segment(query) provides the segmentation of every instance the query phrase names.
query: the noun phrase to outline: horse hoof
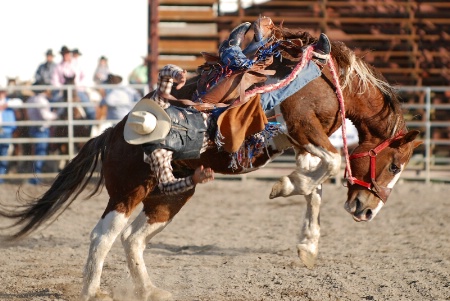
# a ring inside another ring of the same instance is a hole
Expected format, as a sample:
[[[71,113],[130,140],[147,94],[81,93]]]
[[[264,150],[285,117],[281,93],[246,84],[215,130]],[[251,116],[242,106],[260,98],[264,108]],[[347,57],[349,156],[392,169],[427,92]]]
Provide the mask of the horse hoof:
[[[284,196],[282,197],[289,196],[293,190],[293,186],[291,182],[287,176],[283,176],[278,182],[273,185],[271,192],[269,196],[270,199],[275,199],[273,198]]]
[[[113,298],[106,292],[102,291],[98,291],[94,296],[83,296],[82,295],[81,300],[86,301],[113,301]]]
[[[164,301],[171,300],[172,298],[172,294],[169,292],[165,290],[154,287],[149,295],[147,299],[149,301]]]
[[[307,250],[301,245],[299,245],[297,246],[298,250],[298,255],[303,264],[309,269],[313,269],[314,268],[317,256],[317,253],[313,253]]]

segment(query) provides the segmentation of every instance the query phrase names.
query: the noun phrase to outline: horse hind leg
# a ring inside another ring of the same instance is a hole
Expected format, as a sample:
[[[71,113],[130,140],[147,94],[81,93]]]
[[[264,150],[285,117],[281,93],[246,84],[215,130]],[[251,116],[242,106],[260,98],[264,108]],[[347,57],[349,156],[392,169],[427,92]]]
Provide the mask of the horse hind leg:
[[[290,175],[281,177],[279,181],[273,185],[272,190],[269,197],[272,199],[281,196],[285,197],[295,195],[309,195],[320,185],[331,176],[334,176],[338,174],[340,169],[341,159],[340,154],[329,151],[321,147],[317,147],[310,144],[305,146],[306,152],[301,152],[299,149],[295,148],[296,156],[296,170],[291,173]]]
[[[130,274],[134,282],[136,298],[143,300],[161,301],[170,299],[172,296],[170,292],[157,288],[150,280],[143,257],[143,253],[149,240],[160,232],[169,224],[171,220],[163,222],[158,222],[150,223],[146,213],[143,211],[124,231],[121,237],[123,247],[125,251]]]
[[[129,219],[124,213],[120,213],[116,211],[111,211],[102,218],[101,218],[91,233],[90,237],[91,241],[88,258],[85,267],[82,294],[82,300],[86,301],[91,300],[98,300],[107,295],[100,291],[100,282],[104,261],[114,242],[117,237],[126,225]]]

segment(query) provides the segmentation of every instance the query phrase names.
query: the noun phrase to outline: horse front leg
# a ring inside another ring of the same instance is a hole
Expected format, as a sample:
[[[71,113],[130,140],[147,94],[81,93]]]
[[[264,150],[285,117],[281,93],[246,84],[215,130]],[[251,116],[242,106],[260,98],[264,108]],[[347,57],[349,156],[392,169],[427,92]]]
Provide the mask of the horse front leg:
[[[320,209],[322,198],[322,185],[320,185],[310,194],[305,196],[307,203],[307,207],[303,226],[300,238],[300,242],[297,246],[298,251],[298,255],[307,268],[313,268],[318,254],[318,246],[320,235]]]
[[[121,239],[126,255],[128,267],[135,286],[135,292],[137,300],[153,300],[157,301],[166,300],[171,298],[171,293],[167,291],[157,288],[151,281],[148,274],[143,256],[143,253],[150,239],[163,230],[170,222],[170,220],[162,222],[151,222],[144,211],[143,211],[123,233]]]
[[[330,177],[338,174],[340,169],[341,157],[339,153],[331,151],[321,147],[317,147],[309,144],[303,147],[306,151],[306,152],[294,147],[296,159],[296,168],[290,175],[281,177],[279,181],[273,185],[272,190],[269,196],[271,199],[282,196],[284,197],[296,195],[311,195],[315,189]]]
[[[157,288],[151,281],[144,261],[143,254],[147,244],[156,234],[160,232],[171,222],[174,217],[192,196],[196,190],[192,189],[175,195],[166,195],[159,193],[151,194],[149,199],[144,201],[144,209],[131,225],[126,228],[121,237],[127,260],[128,267],[135,286],[136,299],[157,301],[168,300],[172,296],[170,292]]]
[[[128,220],[124,213],[120,213],[116,211],[111,211],[101,218],[91,233],[91,242],[87,262],[85,266],[82,293],[82,300],[86,301],[91,300],[108,299],[107,294],[100,291],[100,282],[104,261],[114,242],[117,237],[126,225]]]

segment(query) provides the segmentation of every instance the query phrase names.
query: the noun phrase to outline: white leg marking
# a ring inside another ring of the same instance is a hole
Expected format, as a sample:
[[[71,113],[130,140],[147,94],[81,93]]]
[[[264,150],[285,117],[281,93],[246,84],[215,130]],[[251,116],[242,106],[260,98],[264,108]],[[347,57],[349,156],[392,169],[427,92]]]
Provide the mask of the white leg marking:
[[[305,154],[299,154],[296,148],[296,164],[298,168],[288,176],[282,177],[273,187],[269,198],[274,198],[280,196],[303,195],[310,195],[316,187],[322,183],[331,176],[337,175],[339,173],[341,161],[341,157],[339,153],[333,153],[328,151],[321,147],[316,147],[310,144],[303,147],[309,152]]]
[[[99,221],[91,233],[91,242],[87,262],[84,271],[84,277],[82,295],[83,300],[88,300],[95,297],[95,295],[99,292],[101,275],[104,261],[112,245],[119,234],[126,225],[128,220],[124,213],[119,213],[116,211],[112,211]]]
[[[307,208],[304,222],[300,239],[301,239],[300,244],[297,245],[298,250],[298,254],[303,263],[309,268],[313,268],[318,252],[318,246],[320,235],[320,209],[322,198],[322,188],[320,184],[310,195],[306,195],[305,198],[307,202]]]
[[[149,240],[166,227],[170,222],[170,221],[159,223],[149,224],[148,219],[144,212],[141,212],[131,225],[126,228],[121,237],[123,246],[125,250],[128,266],[135,285],[135,289],[138,295],[137,297],[146,300],[147,297],[151,296],[150,300],[163,300],[171,297],[170,293],[159,289],[154,286],[149,277],[143,257],[143,253]]]

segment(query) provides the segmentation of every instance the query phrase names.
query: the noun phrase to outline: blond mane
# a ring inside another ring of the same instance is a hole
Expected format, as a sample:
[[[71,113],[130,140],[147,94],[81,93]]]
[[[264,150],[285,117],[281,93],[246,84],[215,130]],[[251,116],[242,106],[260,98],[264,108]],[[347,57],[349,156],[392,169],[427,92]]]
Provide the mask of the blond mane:
[[[357,93],[366,93],[369,89],[370,86],[376,86],[383,94],[388,96],[393,99],[396,99],[396,94],[390,84],[386,81],[384,77],[371,66],[360,58],[342,42],[338,41],[332,41],[331,53],[336,62],[339,67],[340,73],[340,82],[343,89],[346,88]],[[295,39],[300,40],[302,45],[297,48],[297,51],[301,51],[301,47],[305,45],[309,45],[314,43],[318,40],[305,31],[289,29],[281,25],[274,28],[274,35],[277,40],[290,39]]]

